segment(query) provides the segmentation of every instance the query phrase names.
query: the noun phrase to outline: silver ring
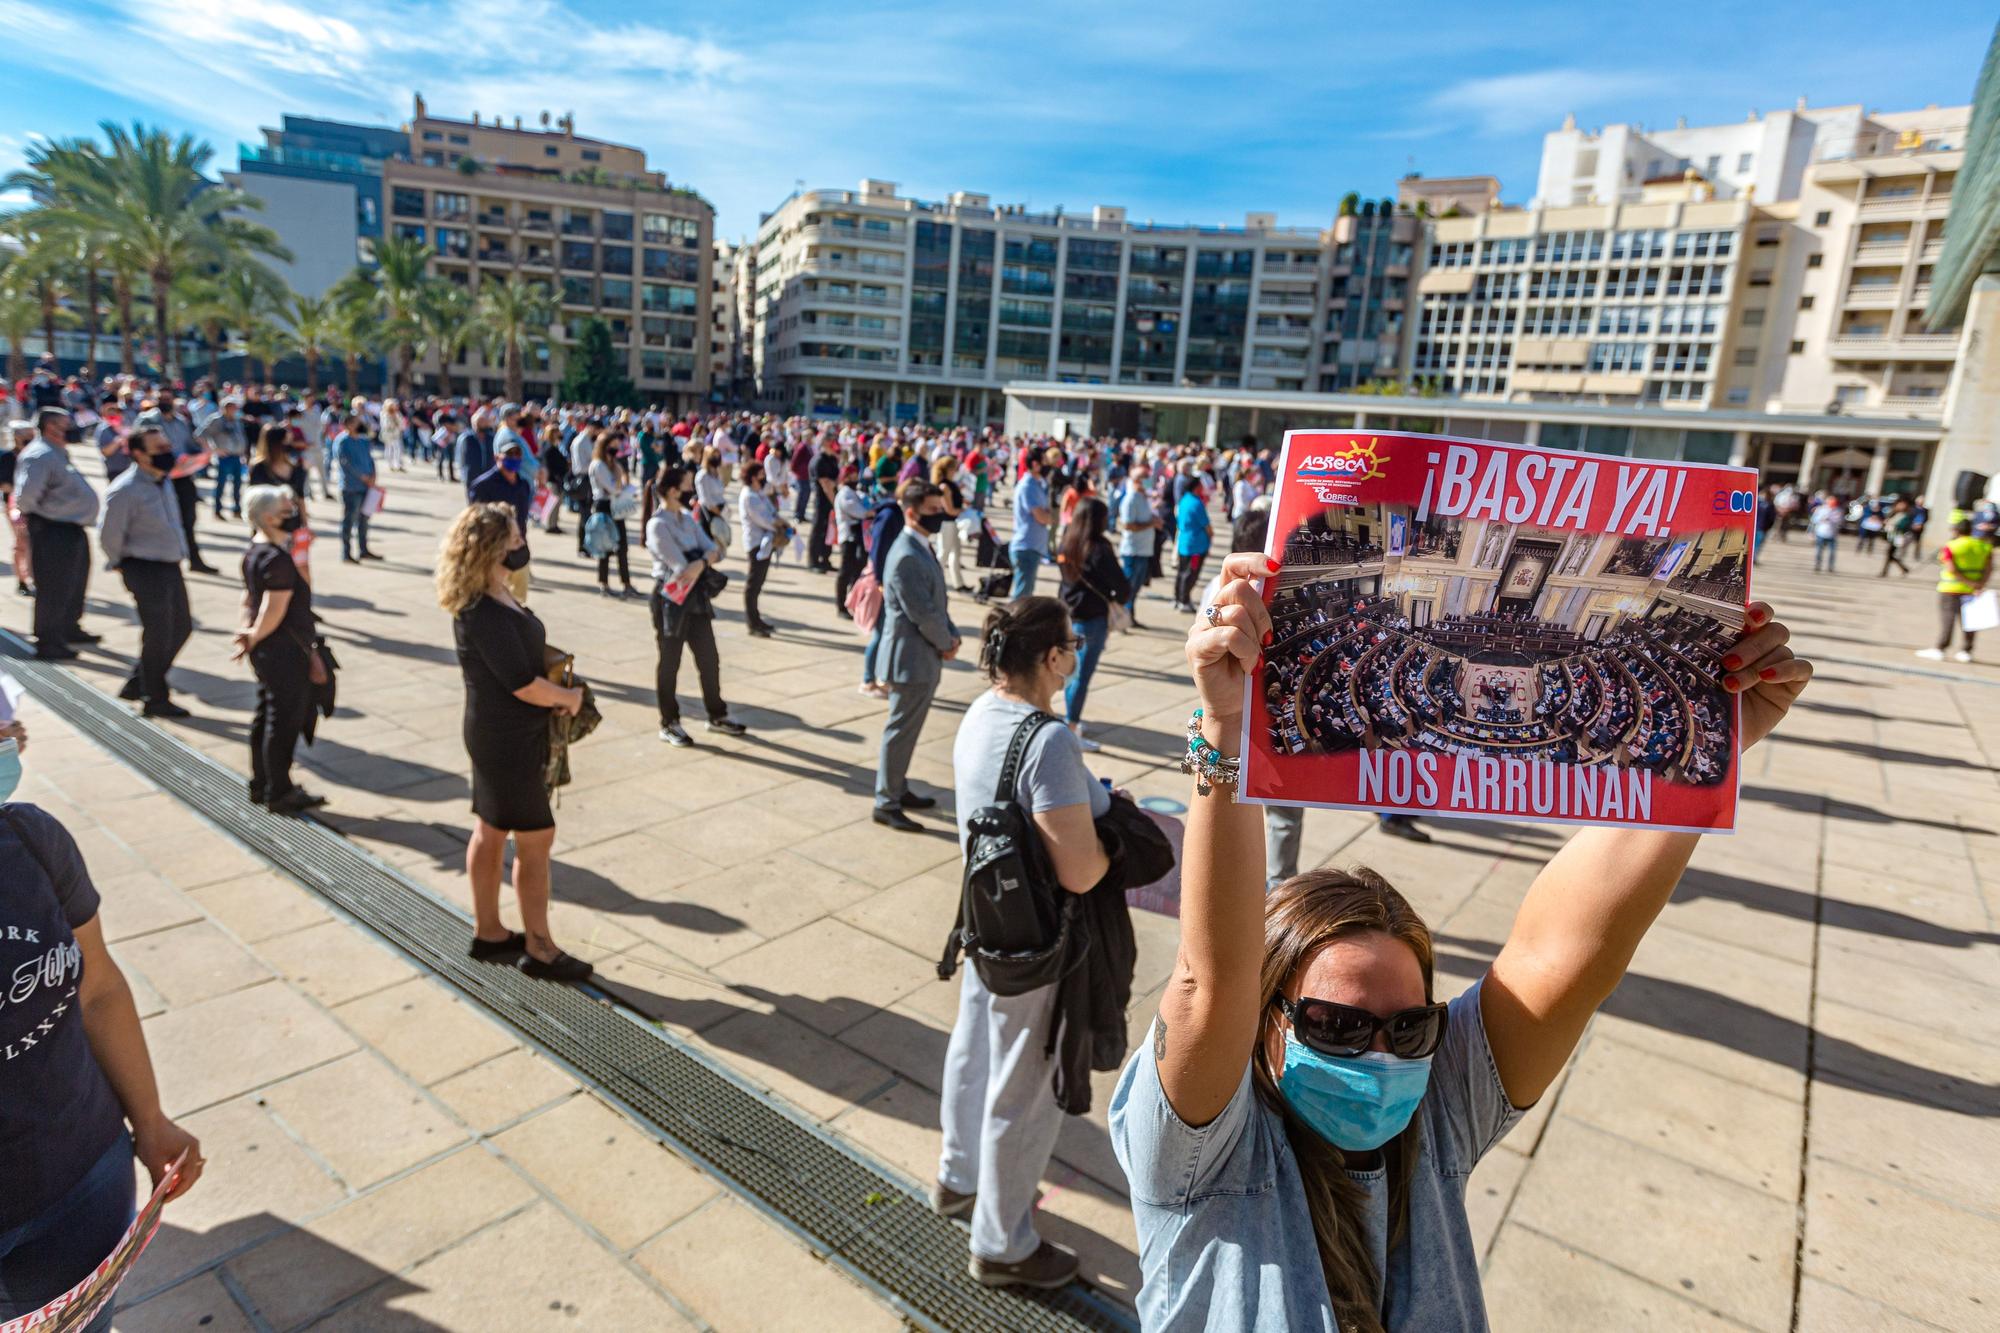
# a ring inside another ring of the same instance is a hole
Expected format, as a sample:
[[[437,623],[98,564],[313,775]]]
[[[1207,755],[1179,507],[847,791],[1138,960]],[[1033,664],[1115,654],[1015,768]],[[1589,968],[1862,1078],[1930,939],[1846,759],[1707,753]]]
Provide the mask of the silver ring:
[[[1211,603],[1203,608],[1205,616],[1212,627],[1219,624],[1220,610],[1215,604]]]

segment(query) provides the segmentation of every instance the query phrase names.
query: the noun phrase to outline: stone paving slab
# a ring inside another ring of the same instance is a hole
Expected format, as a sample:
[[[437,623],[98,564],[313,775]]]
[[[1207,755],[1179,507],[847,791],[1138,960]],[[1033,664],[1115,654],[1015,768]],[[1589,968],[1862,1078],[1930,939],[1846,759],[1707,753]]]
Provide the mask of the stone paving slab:
[[[1710,839],[1564,1078],[1469,1182],[1496,1326],[1503,1329],[1975,1327],[2000,1301],[1988,1236],[2000,1113],[1993,1013],[2000,1013],[2000,856],[1993,756],[2000,751],[2000,665],[1920,662],[1909,654],[1935,631],[1929,582],[1810,572],[1804,542],[1770,544],[1755,579],[1823,669],[1793,718],[1745,764],[1739,834]],[[569,537],[537,537],[535,608],[598,690],[607,722],[575,755],[577,780],[558,808],[556,929],[623,1000],[922,1183],[935,1156],[937,1083],[956,990],[926,978],[949,919],[956,872],[947,817],[923,837],[896,836],[866,823],[882,706],[855,693],[861,640],[832,611],[830,581],[781,563],[765,595],[779,638],[747,639],[733,593],[719,618],[725,694],[753,733],[673,752],[655,741],[651,632],[643,604],[600,599]],[[175,1103],[253,1140],[276,1123],[258,1091],[340,1061],[372,1060],[451,1122],[460,1153],[498,1154],[511,1117],[544,1118],[575,1097],[528,1052],[503,1048],[470,1067],[407,1033],[392,989],[437,990],[217,837],[179,846],[154,817],[144,841],[101,836],[87,844],[134,921],[120,951],[159,931],[185,939],[139,988],[160,1040],[186,1050],[220,1027],[231,1045],[166,1078]],[[378,526],[385,564],[342,567],[322,544],[315,596],[344,665],[341,712],[304,756],[309,782],[332,797],[328,823],[461,907],[468,789],[458,732],[462,690],[427,574],[457,490],[411,473]],[[1383,838],[1364,814],[1315,811],[1305,824],[1306,861],[1374,865],[1405,890],[1438,932],[1442,994],[1480,975],[1562,830],[1440,820],[1428,848]],[[1139,608],[1150,629],[1113,640],[1091,692],[1092,769],[1143,794],[1185,800],[1186,781],[1170,765],[1189,702],[1171,615],[1152,597]],[[1065,1126],[1042,1203],[1045,1226],[1117,1294],[1137,1273],[1099,1095],[1096,1111]],[[351,1193],[318,1156],[273,1156],[267,1200],[231,1193],[163,1300],[213,1307],[221,1256],[325,1214]],[[241,589],[232,578],[192,579],[197,631],[176,674],[197,714],[175,734],[242,771],[252,688],[225,652]],[[689,1264],[701,1218],[739,1206],[712,1198],[639,1249],[636,1262],[524,1167],[538,1200],[479,1236],[572,1235],[623,1275],[604,1309]],[[475,1286],[479,1248],[461,1247],[390,1274],[344,1317],[356,1327],[389,1308],[451,1327],[494,1316]],[[983,686],[966,663],[949,666],[912,771],[950,807],[949,745],[961,711]],[[130,773],[81,752],[46,799],[65,818],[151,799]],[[137,630],[116,583],[99,573],[87,622],[107,639],[78,669],[106,689],[122,680]],[[1145,920],[1134,1028],[1143,1030],[1173,937],[1171,922]],[[711,1323],[725,1317],[669,1284],[654,1303]],[[242,533],[203,521],[212,560],[232,566]],[[24,628],[28,605],[7,602],[0,623]],[[975,628],[980,609],[954,598],[961,628]],[[503,1061],[536,1071],[518,1093]]]

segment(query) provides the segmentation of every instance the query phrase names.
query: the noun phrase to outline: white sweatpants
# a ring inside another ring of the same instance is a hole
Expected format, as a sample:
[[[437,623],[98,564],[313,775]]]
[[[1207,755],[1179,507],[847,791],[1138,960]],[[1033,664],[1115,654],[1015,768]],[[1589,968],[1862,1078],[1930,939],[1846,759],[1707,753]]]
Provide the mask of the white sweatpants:
[[[961,537],[955,521],[948,519],[938,532],[936,542],[941,565],[947,576],[948,581],[954,588],[964,586],[966,582],[962,566]]]
[[[1057,988],[1049,986],[1015,997],[997,997],[986,989],[969,959],[963,963],[960,1007],[948,1048],[943,1077],[940,1183],[957,1193],[978,1193],[972,1220],[971,1254],[992,1262],[1015,1263],[1032,1256],[1041,1241],[1032,1220],[1037,1188],[1053,1153],[1063,1117],[1052,1090],[1053,1059],[1043,1056]]]

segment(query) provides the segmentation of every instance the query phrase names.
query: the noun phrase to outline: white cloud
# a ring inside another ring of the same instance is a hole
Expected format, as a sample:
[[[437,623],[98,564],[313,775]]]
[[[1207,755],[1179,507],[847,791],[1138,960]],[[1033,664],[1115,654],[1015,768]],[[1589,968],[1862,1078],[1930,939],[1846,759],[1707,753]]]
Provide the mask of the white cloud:
[[[1432,95],[1425,104],[1430,113],[1459,127],[1470,125],[1476,132],[1493,138],[1555,128],[1564,114],[1603,104],[1627,102],[1654,90],[1658,81],[1652,76],[1559,68],[1463,80]]]

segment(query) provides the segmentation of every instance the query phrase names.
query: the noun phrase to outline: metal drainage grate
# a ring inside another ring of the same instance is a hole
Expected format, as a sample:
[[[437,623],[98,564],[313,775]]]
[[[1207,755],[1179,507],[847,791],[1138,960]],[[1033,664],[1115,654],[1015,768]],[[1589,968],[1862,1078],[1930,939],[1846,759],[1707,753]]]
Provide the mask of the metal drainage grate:
[[[988,1289],[970,1279],[964,1230],[937,1216],[905,1183],[659,1030],[640,1022],[601,994],[534,980],[513,969],[473,963],[465,954],[466,919],[412,882],[318,823],[275,816],[248,802],[243,777],[136,716],[67,671],[30,658],[18,637],[0,630],[9,670],[50,710],[284,872],[379,934],[622,1107],[638,1121],[925,1329],[1001,1333],[1135,1329],[1131,1314],[1078,1283],[1052,1294]]]

